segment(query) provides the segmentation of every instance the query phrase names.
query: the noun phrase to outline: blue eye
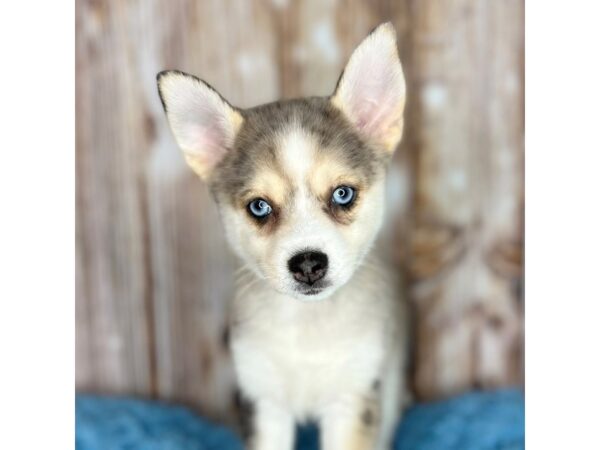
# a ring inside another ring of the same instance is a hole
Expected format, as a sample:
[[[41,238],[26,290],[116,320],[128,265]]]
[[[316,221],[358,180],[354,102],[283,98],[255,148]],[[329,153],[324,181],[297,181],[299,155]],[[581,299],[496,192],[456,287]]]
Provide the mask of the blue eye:
[[[272,211],[272,207],[263,199],[259,198],[251,201],[248,205],[248,209],[251,215],[257,218],[264,218],[268,216]]]
[[[353,201],[355,197],[355,192],[353,188],[346,186],[339,186],[333,191],[332,198],[332,203],[342,206],[349,206]]]

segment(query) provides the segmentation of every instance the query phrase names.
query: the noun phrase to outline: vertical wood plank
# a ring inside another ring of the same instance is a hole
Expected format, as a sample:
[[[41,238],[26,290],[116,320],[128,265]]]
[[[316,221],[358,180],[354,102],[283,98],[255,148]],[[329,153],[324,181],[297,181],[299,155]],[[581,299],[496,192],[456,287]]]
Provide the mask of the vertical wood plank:
[[[417,311],[416,390],[424,398],[446,396],[476,386],[492,387],[517,382],[522,374],[518,363],[522,340],[522,316],[518,293],[514,288],[520,277],[523,133],[522,60],[522,3],[517,1],[492,3],[475,0],[454,2],[425,1],[411,3],[413,57],[412,62],[417,84],[412,142],[414,146],[416,178],[413,218],[406,264],[413,281],[411,292]]]
[[[77,129],[77,261],[82,264],[77,269],[77,320],[82,320],[77,327],[77,354],[88,367],[79,366],[77,379],[80,387],[106,392],[151,393],[151,375],[149,356],[152,351],[147,325],[147,266],[144,256],[144,219],[141,209],[140,162],[143,149],[134,145],[139,115],[129,96],[130,85],[125,75],[132,70],[120,40],[123,31],[116,3],[88,2],[77,3]]]

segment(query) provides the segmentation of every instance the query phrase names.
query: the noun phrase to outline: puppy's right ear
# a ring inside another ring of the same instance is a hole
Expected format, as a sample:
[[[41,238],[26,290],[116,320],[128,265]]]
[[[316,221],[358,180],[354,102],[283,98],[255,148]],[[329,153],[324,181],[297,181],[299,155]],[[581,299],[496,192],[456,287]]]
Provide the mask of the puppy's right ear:
[[[354,51],[340,78],[335,92],[330,101],[341,110],[364,138],[392,154],[401,138],[403,127],[403,113],[406,93],[405,83],[396,43],[396,33],[391,23],[384,23],[376,28]]]
[[[199,176],[205,180],[209,179],[212,171],[232,147],[237,133],[243,121],[242,115],[228,103],[212,88],[207,84],[195,77],[178,71],[164,71],[157,74],[157,81],[159,93],[170,127],[177,142],[184,154],[186,161]]]

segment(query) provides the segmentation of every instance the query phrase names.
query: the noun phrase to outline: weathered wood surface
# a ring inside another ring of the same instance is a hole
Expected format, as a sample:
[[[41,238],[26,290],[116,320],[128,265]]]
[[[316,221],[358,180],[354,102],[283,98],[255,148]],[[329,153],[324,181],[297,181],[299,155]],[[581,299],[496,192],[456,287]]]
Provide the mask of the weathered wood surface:
[[[411,294],[417,313],[416,388],[419,395],[427,398],[451,394],[473,386],[494,387],[521,379],[522,317],[519,285],[522,277],[523,103],[523,5],[518,1],[461,1],[457,2],[413,2],[411,18],[413,89],[412,130],[410,151],[414,156],[416,179],[405,265],[412,281]]]
[[[417,316],[416,388],[425,397],[443,395],[478,384],[494,386],[519,378],[521,315],[518,287],[521,279],[523,130],[523,6],[521,1],[346,1],[147,0],[77,1],[77,133],[76,378],[78,390],[143,395],[188,403],[216,417],[226,418],[231,408],[232,372],[221,337],[235,262],[227,250],[217,215],[205,187],[185,166],[166,125],[155,87],[155,73],[171,67],[200,75],[241,108],[281,97],[330,94],[352,48],[377,24],[390,19],[396,27],[408,85],[406,134],[391,171],[387,223],[380,246],[394,253],[401,271],[408,273]]]

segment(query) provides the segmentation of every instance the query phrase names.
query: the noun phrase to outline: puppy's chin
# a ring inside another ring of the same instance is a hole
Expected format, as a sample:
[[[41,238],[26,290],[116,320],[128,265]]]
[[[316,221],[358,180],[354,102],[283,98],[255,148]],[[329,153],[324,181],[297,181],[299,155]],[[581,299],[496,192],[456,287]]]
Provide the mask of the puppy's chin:
[[[304,302],[314,302],[321,301],[325,300],[331,296],[336,289],[334,285],[328,284],[322,287],[299,287],[292,290],[289,294],[294,298]]]
[[[277,291],[296,300],[308,303],[319,302],[328,300],[339,289],[346,285],[352,274],[342,274],[338,273],[335,278],[328,276],[323,279],[318,281],[311,286],[295,282],[295,280],[290,280],[289,284],[276,288]]]
[[[316,282],[313,286],[309,286],[300,284],[293,284],[280,291],[278,291],[298,301],[309,303],[326,301],[341,287],[346,283],[337,283],[325,278],[322,282]]]

